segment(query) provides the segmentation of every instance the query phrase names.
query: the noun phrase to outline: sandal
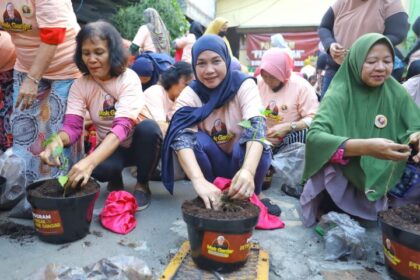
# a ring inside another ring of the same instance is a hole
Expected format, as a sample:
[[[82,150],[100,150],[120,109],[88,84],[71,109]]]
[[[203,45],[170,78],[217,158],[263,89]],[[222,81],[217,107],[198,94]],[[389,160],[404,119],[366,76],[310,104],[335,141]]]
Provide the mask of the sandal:
[[[272,202],[269,198],[264,198],[260,200],[264,205],[267,209],[269,214],[277,216],[280,216],[282,212],[280,207]]]

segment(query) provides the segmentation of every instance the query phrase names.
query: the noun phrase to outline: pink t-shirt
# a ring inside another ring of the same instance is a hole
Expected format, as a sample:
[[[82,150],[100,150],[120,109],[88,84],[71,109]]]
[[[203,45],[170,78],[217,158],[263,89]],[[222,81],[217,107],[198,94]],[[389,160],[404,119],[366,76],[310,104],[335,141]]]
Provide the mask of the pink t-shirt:
[[[222,107],[213,111],[207,118],[192,129],[197,130],[197,128],[211,136],[213,139],[224,152],[231,154],[233,149],[234,143],[238,141],[242,133],[243,129],[239,124],[242,120],[247,120],[253,117],[262,116],[260,112],[262,108],[262,105],[257,86],[253,80],[247,79],[241,86],[234,98]],[[186,87],[176,101],[176,110],[184,106],[201,107],[202,103],[198,96],[190,87]]]
[[[132,119],[137,125],[140,113],[145,103],[145,98],[142,89],[140,81],[136,73],[132,69],[127,69],[124,73],[117,77],[104,82],[95,80],[89,75],[84,76],[76,80],[71,87],[67,103],[67,109],[66,114],[72,114],[84,117],[86,110],[90,113],[91,118],[97,129],[98,141],[102,141],[111,130],[114,117],[123,117]],[[127,138],[121,145],[127,147],[131,144],[132,138],[132,131]]]
[[[282,122],[290,122],[297,121],[308,118],[312,120],[319,106],[319,103],[314,89],[304,78],[300,77],[294,73],[292,73],[291,77],[279,92],[273,92],[270,87],[266,84],[260,76],[258,78],[258,87],[262,100],[264,108],[271,111],[266,113],[267,123],[267,128],[270,128]]]
[[[147,116],[151,115],[151,119],[158,121],[169,122],[173,114],[175,107],[175,102],[170,99],[167,93],[164,88],[160,85],[153,85],[147,89],[144,93],[145,93],[146,102],[146,106]]]
[[[196,40],[195,35],[190,33],[186,36],[176,39],[175,42],[177,48],[182,48],[183,50],[182,56],[181,60],[185,62],[191,63],[192,55],[191,53],[192,47]]]
[[[12,42],[11,37],[7,32],[1,31],[0,32],[0,52],[1,56],[0,63],[0,73],[3,72],[13,69],[16,59],[15,48]]]
[[[49,66],[43,76],[43,78],[52,79],[68,79],[80,77],[80,73],[73,61],[73,57],[76,46],[75,37],[80,29],[73,11],[72,4],[70,0],[53,1],[49,0],[8,0],[6,1],[0,1],[0,26],[11,34],[13,42],[16,47],[16,51],[17,59],[15,69],[22,72],[28,72],[37,54],[41,41],[39,33],[41,28],[66,28],[66,33],[64,42],[58,45],[56,52]],[[15,19],[10,19],[6,9],[6,5],[10,9],[14,9]]]
[[[142,52],[147,51],[156,52],[156,48],[155,47],[149,30],[146,25],[142,25],[138,30],[133,40],[132,41],[133,44],[135,44],[140,47],[141,51]]]

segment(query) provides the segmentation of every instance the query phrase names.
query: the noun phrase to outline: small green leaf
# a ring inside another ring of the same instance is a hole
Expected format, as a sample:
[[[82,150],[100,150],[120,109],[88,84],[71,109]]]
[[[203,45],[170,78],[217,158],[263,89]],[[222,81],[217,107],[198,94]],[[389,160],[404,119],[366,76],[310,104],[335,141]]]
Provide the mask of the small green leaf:
[[[59,136],[55,133],[54,132],[51,136],[44,141],[43,140],[42,147],[44,148],[54,141],[55,138]]]
[[[248,129],[252,127],[251,124],[252,123],[248,120],[242,120],[242,121],[238,123],[238,125],[244,128],[248,128]]]
[[[57,146],[54,150],[52,154],[53,157],[56,157],[62,154],[63,150],[63,148],[59,146]]]
[[[60,182],[61,187],[64,187],[68,180],[68,176],[59,176],[58,179],[59,184]]]
[[[263,109],[262,111],[261,109],[261,114],[265,116],[267,116],[273,113],[272,110],[267,109]]]

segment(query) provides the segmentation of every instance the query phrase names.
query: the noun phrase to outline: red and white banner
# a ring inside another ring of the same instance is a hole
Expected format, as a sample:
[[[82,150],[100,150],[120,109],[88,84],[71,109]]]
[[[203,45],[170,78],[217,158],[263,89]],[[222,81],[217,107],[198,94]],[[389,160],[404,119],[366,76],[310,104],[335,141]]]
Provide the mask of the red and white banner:
[[[283,36],[289,47],[292,51],[295,64],[294,71],[299,71],[304,65],[304,61],[310,56],[314,56],[318,50],[318,45],[320,41],[319,37],[317,32],[295,32],[293,33],[281,33]],[[247,55],[250,63],[249,65],[254,68],[258,67],[260,65],[261,59],[265,51],[271,47],[271,36],[278,33],[266,33],[262,34],[246,34],[246,41]]]

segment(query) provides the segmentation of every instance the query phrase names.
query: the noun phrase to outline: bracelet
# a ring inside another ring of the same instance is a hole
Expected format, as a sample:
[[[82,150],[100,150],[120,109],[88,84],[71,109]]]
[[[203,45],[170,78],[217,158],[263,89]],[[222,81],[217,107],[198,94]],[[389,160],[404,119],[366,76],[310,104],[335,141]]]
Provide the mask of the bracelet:
[[[39,84],[40,80],[37,79],[33,77],[28,74],[25,76],[36,84]]]

